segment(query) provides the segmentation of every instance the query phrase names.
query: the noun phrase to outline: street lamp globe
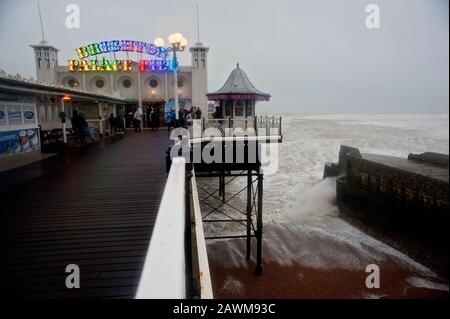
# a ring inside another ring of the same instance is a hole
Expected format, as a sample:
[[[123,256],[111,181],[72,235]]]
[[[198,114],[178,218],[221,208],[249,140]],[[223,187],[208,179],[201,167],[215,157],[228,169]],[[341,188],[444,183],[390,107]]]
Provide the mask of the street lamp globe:
[[[183,38],[182,34],[180,33],[175,33],[174,35],[174,39],[175,43],[179,44]]]
[[[154,42],[154,45],[159,48],[160,48],[164,47],[164,43],[165,44],[163,39],[161,38],[156,38]]]
[[[187,39],[183,38],[182,38],[180,42],[180,46],[183,48],[187,47],[188,43]]]
[[[169,35],[168,39],[169,43],[173,45],[174,44],[176,43],[175,36],[176,35],[172,34],[170,35]]]

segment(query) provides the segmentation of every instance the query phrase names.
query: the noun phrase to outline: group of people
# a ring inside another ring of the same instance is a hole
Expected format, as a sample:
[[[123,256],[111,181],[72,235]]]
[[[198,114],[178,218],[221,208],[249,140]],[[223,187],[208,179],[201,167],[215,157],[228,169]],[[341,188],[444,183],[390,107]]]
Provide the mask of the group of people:
[[[150,112],[147,113],[147,119],[149,126],[151,130],[158,130],[159,128],[159,124],[160,118],[158,109],[155,107],[151,107]],[[133,117],[133,126],[135,130],[135,132],[141,132],[142,128],[142,126],[145,116],[145,114],[143,113],[141,108],[138,108]]]
[[[202,119],[202,112],[200,108],[194,106],[189,109],[183,108],[179,111],[179,119],[175,121],[175,113],[172,109],[173,116],[169,116],[168,127],[169,131],[173,127],[187,127],[189,119]],[[85,143],[85,139],[88,138],[94,141],[96,140],[93,129],[89,127],[85,119],[77,110],[73,110],[71,121],[73,130],[82,137],[82,143]],[[120,114],[116,117],[111,113],[109,119],[110,134],[114,134],[119,132],[122,133],[126,132],[124,120]],[[151,130],[158,130],[159,128],[160,118],[159,111],[156,107],[152,107],[148,115],[148,122]],[[133,117],[133,125],[135,132],[141,132],[142,128],[142,123],[144,119],[144,115],[142,108],[138,108]]]
[[[109,118],[109,122],[110,130],[111,134],[120,133],[124,133],[127,131],[126,130],[123,117],[119,114],[116,118],[113,113],[111,113]]]
[[[92,128],[90,128],[87,122],[83,116],[76,110],[73,110],[71,119],[72,129],[74,130],[75,134],[79,136],[81,144],[85,144],[86,142],[86,138],[88,138],[92,141],[93,141],[97,140],[93,132]]]
[[[188,119],[202,119],[202,114],[201,109],[198,107],[192,106],[189,110],[185,108],[180,109],[178,115],[179,115],[178,120],[176,120],[175,111],[172,109],[166,113],[166,122],[168,126],[169,131],[175,127],[188,127]],[[157,107],[152,107],[148,115],[148,119],[149,127],[153,130],[159,130],[160,116],[159,111]],[[134,115],[134,127],[136,132],[140,132],[144,115],[141,109],[138,109]]]
[[[71,120],[72,128],[74,132],[79,138],[81,144],[85,144],[87,139],[93,141],[97,140],[94,133],[94,129],[90,127],[85,119],[77,110],[73,110]],[[110,134],[121,133],[125,133],[126,129],[124,123],[123,117],[119,114],[116,118],[111,112],[109,119]]]
[[[188,124],[188,120],[191,119],[201,119],[202,117],[202,113],[200,108],[198,107],[193,106],[188,110],[184,108],[179,111],[179,126],[187,128]]]

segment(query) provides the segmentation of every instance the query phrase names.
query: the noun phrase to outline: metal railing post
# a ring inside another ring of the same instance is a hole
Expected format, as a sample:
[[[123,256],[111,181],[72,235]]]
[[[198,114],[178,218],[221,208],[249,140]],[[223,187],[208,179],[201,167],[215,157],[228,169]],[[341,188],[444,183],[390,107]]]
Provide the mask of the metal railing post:
[[[278,133],[281,137],[282,135],[282,118],[280,115],[279,120],[279,133]]]
[[[247,247],[246,256],[247,260],[250,260],[251,256],[251,225],[252,219],[251,215],[252,211],[252,202],[251,204],[252,196],[252,177],[251,172],[253,172],[249,169],[247,173],[247,205],[246,209],[247,217],[247,239],[246,237],[247,243]],[[248,149],[247,147],[247,151],[248,153]]]
[[[258,191],[257,216],[257,226],[255,234],[257,241],[257,254],[256,261],[257,265],[256,266],[255,275],[258,276],[262,275],[262,245],[263,223],[262,217],[263,203],[263,175],[259,169],[258,174],[258,185],[257,183]]]

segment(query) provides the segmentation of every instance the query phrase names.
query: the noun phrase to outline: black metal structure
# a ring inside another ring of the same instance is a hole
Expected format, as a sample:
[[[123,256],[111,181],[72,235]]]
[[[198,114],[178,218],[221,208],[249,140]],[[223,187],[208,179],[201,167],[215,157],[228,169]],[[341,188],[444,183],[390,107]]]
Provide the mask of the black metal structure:
[[[199,191],[199,200],[202,207],[202,221],[206,224],[237,223],[245,227],[245,233],[237,235],[206,236],[205,239],[210,240],[240,238],[246,238],[246,259],[250,261],[252,254],[252,238],[256,238],[256,264],[255,275],[260,276],[262,272],[263,205],[263,171],[261,165],[261,157],[259,143],[282,143],[281,124],[281,117],[254,116],[248,118],[236,119],[232,118],[208,120],[194,120],[188,134],[180,133],[178,142],[168,148],[166,155],[166,167],[168,173],[171,163],[170,155],[173,147],[177,147],[176,154],[187,158],[190,167],[194,166],[195,175],[198,183],[202,178],[218,178],[214,183],[217,187],[196,184]],[[245,208],[237,207],[230,202],[246,191],[246,203]],[[245,178],[246,186],[234,191],[229,185],[240,178]],[[191,140],[189,135],[193,135],[194,127],[202,133],[200,138],[194,136]],[[237,135],[230,134],[226,129],[239,129],[242,134]],[[207,163],[204,157],[205,153],[212,156]],[[189,145],[187,152],[185,146]],[[205,195],[202,199],[201,192]]]
[[[224,157],[222,163],[195,163],[194,167],[196,174],[197,182],[203,178],[218,178],[218,188],[212,189],[198,183],[199,194],[203,193],[205,197],[199,198],[200,203],[203,207],[202,218],[203,223],[237,223],[245,227],[245,233],[241,235],[208,236],[204,238],[210,240],[240,238],[246,238],[246,259],[251,260],[251,255],[252,238],[256,238],[256,264],[255,275],[258,276],[262,274],[262,245],[263,223],[262,215],[263,213],[263,175],[259,158],[259,154],[254,157],[249,154],[250,149],[258,150],[257,141],[246,141],[244,147],[245,156],[243,162],[238,162],[234,156],[233,161],[226,162]],[[233,193],[226,193],[227,187],[240,178],[246,179],[246,185],[240,188]],[[246,205],[244,209],[236,206],[230,203],[235,198],[245,192],[246,190]],[[219,143],[222,148],[222,154],[225,154],[225,148],[231,145],[224,142],[213,142]],[[211,218],[215,212],[222,218]],[[249,143],[257,143],[254,148],[249,147]],[[233,150],[237,149],[236,143],[233,143]],[[226,212],[225,208],[234,213]]]

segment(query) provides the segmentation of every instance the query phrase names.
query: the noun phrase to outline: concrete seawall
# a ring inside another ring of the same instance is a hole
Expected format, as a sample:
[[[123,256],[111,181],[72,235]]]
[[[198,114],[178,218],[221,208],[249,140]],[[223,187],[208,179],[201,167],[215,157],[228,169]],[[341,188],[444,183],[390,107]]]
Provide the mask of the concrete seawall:
[[[419,260],[437,272],[448,277],[448,238],[447,234],[449,223],[449,190],[448,155],[432,153],[416,154],[410,154],[408,159],[374,154],[361,154],[358,149],[342,145],[338,163],[326,163],[324,171],[324,177],[337,176],[336,188],[337,196],[337,204],[343,217],[348,219],[362,228]]]

